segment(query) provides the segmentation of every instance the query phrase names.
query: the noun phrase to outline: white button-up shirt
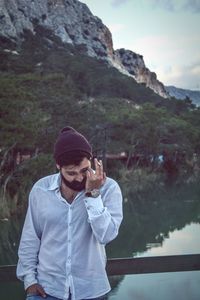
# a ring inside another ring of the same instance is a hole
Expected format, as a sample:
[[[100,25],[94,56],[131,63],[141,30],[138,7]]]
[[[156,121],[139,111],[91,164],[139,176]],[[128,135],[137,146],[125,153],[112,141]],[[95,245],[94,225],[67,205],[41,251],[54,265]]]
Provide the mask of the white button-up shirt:
[[[68,299],[70,289],[73,300],[98,297],[108,292],[110,288],[105,269],[106,261],[105,245],[117,236],[119,227],[122,220],[122,198],[121,191],[117,183],[112,178],[107,178],[105,184],[100,188],[101,195],[96,198],[86,197],[83,190],[79,193],[70,205],[62,196],[60,192],[60,174],[55,174],[50,176],[43,178],[36,183],[32,189],[29,198],[29,204],[20,242],[19,251],[19,259],[17,267],[17,277],[24,281],[25,289],[33,284],[38,283],[43,287],[46,293],[61,299]]]

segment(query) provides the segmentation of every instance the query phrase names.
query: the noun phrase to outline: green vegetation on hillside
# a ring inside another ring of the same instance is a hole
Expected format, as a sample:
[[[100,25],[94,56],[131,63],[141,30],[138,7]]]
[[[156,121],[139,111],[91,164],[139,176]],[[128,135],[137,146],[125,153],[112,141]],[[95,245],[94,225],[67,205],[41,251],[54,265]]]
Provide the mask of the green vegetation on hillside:
[[[109,153],[118,154],[124,151],[129,159],[124,163],[113,161],[107,161],[107,174],[124,177],[117,170],[123,165],[122,169],[129,169],[133,166],[148,168],[149,172],[155,172],[157,165],[154,160],[163,152],[172,157],[175,152],[184,155],[184,162],[190,162],[194,153],[200,156],[200,109],[195,108],[190,101],[184,101],[164,99],[157,95],[153,91],[138,84],[131,78],[119,73],[116,69],[108,67],[106,63],[87,56],[84,52],[84,47],[75,48],[64,45],[48,31],[37,26],[37,34],[33,36],[26,32],[24,41],[21,46],[15,47],[6,40],[1,40],[0,59],[0,123],[1,127],[0,138],[0,168],[1,200],[0,205],[1,215],[8,215],[24,206],[25,196],[34,182],[39,178],[55,171],[52,154],[55,138],[61,128],[67,125],[73,126],[87,136],[93,146],[94,153],[103,157]],[[133,156],[140,157],[136,164],[130,162]],[[5,51],[6,48],[18,50],[18,54]],[[169,175],[166,167],[165,172]]]

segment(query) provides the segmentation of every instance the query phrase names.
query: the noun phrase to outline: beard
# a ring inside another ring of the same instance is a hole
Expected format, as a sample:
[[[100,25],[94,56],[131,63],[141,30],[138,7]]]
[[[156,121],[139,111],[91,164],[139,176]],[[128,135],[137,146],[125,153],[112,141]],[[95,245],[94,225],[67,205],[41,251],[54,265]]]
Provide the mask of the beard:
[[[79,191],[77,192],[84,190],[85,188],[86,180],[86,176],[81,182],[74,180],[70,182],[67,180],[65,178],[62,173],[60,173],[61,175],[62,180],[65,185],[69,188],[75,191]]]

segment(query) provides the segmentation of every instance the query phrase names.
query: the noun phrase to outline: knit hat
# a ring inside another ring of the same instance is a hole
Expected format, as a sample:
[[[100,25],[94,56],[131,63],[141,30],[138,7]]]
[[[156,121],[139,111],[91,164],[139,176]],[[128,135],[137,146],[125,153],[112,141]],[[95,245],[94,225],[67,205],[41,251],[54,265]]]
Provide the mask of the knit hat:
[[[66,153],[74,151],[82,151],[88,154],[92,157],[92,147],[84,136],[78,132],[73,128],[69,126],[63,128],[60,133],[58,137],[54,146],[54,157],[57,162],[58,157]]]

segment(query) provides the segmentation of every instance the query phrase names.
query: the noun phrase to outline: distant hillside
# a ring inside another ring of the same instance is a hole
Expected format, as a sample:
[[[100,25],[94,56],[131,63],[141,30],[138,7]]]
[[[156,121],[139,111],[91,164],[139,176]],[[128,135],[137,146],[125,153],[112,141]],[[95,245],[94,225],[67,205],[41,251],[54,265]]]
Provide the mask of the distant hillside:
[[[197,104],[195,105],[200,106],[200,91],[187,90],[187,89],[178,88],[174,86],[165,86],[165,88],[171,97],[175,97],[177,99],[182,99],[182,100],[187,98],[187,97],[191,99],[192,101],[192,103]]]

